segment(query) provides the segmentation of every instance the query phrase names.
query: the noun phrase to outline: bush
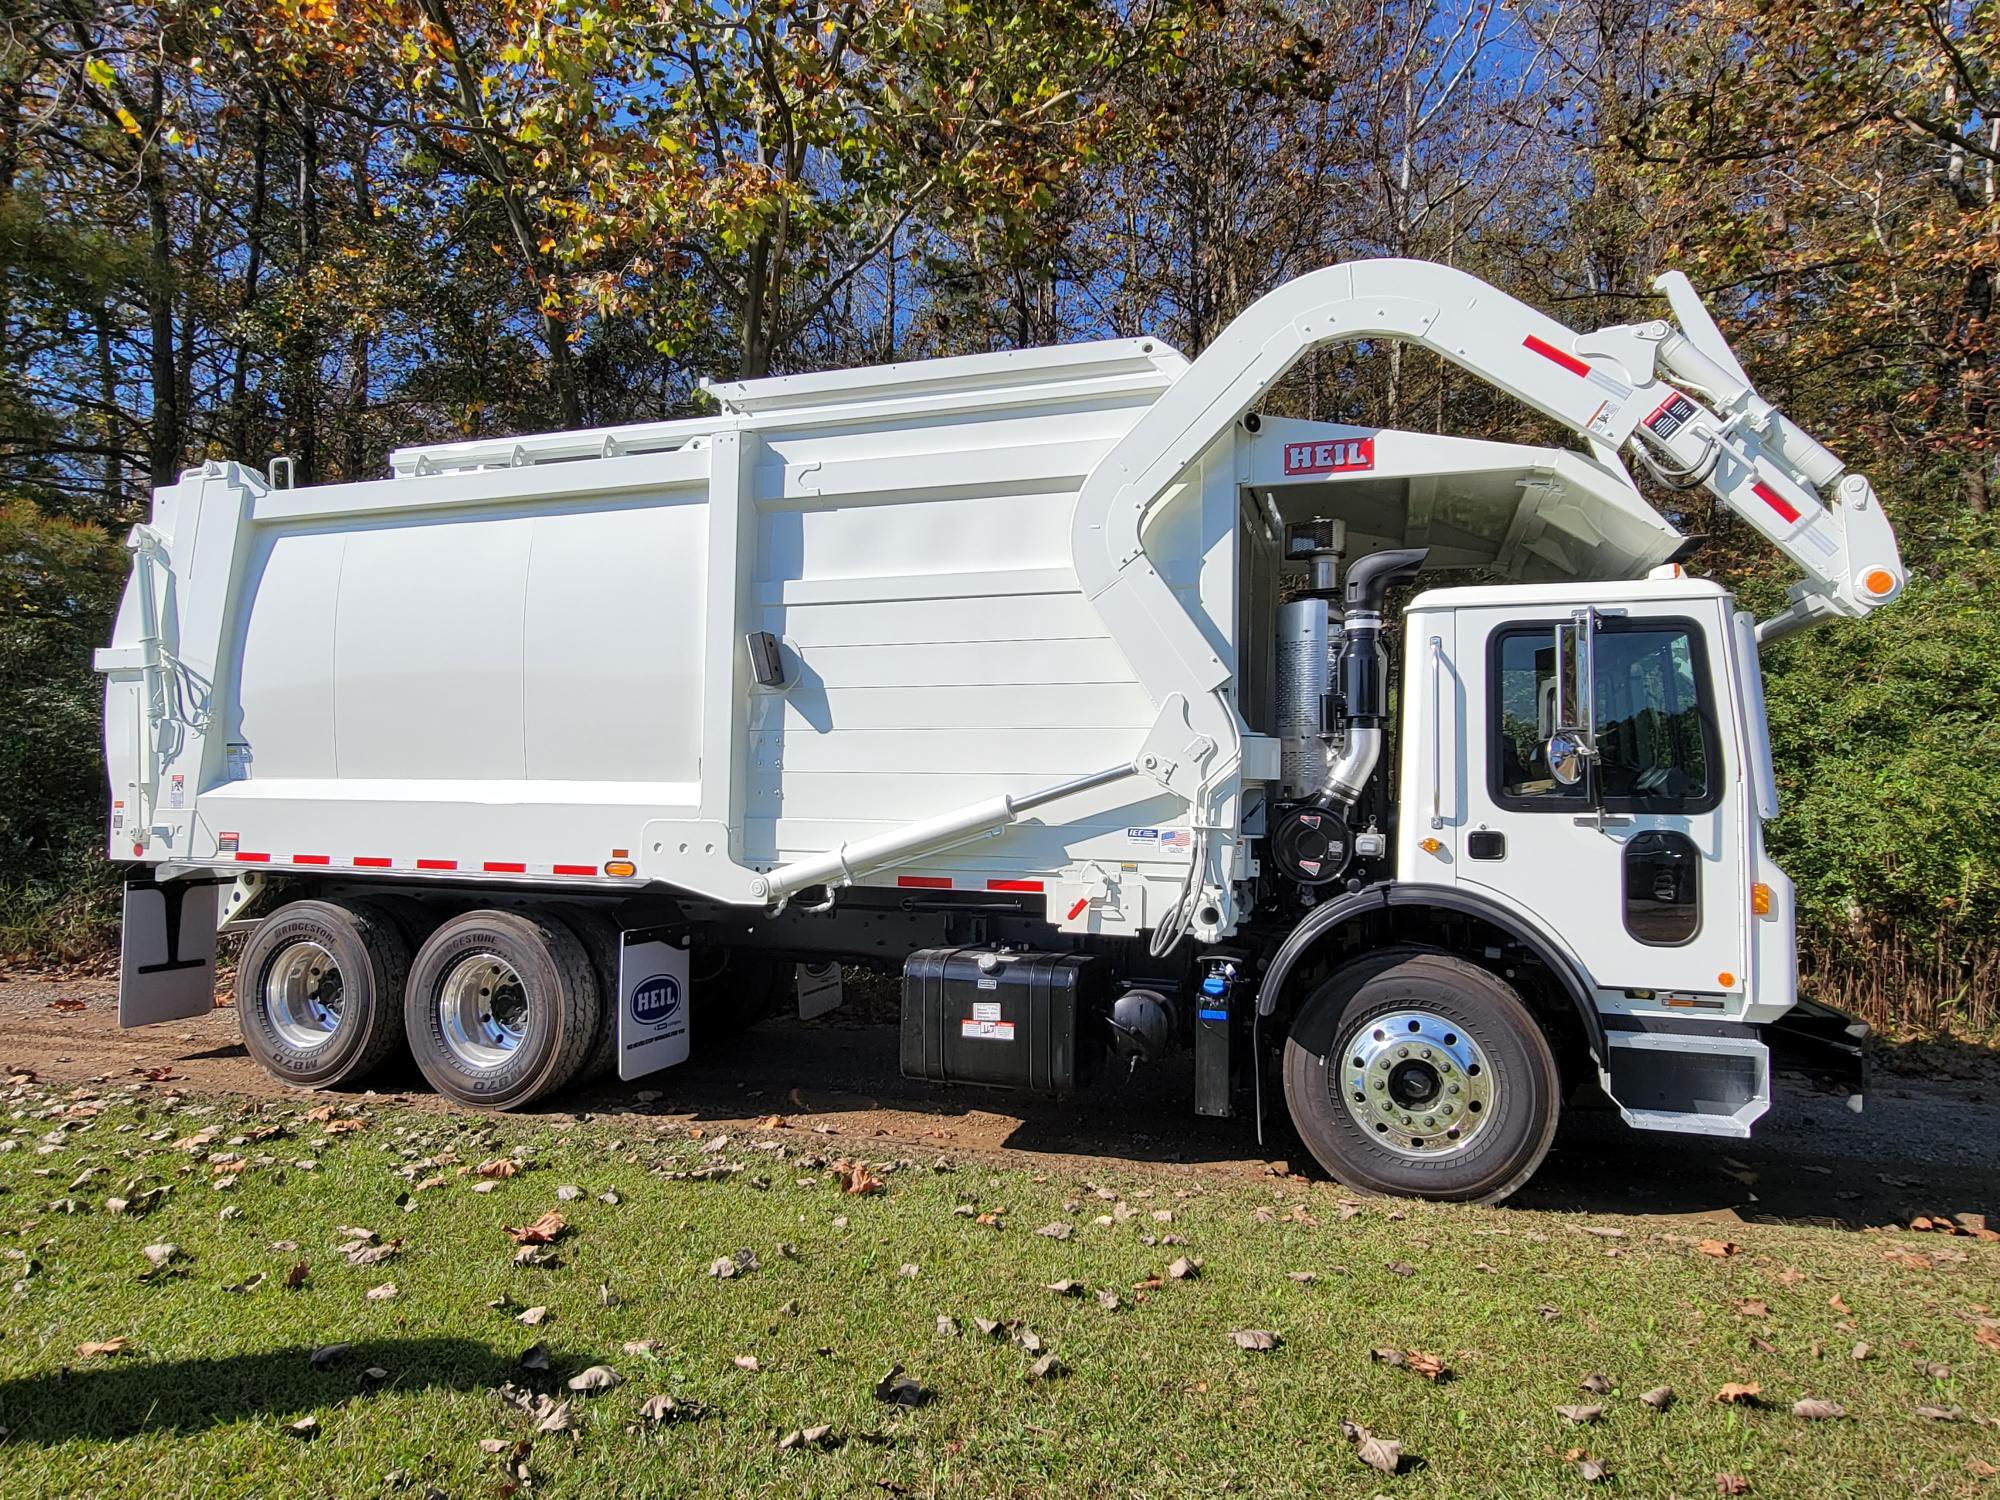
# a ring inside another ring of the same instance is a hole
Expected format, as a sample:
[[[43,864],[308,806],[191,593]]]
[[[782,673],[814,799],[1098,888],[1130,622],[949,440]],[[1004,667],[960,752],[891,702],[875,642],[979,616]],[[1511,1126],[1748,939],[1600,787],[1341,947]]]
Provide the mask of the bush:
[[[76,958],[102,949],[116,931],[115,870],[102,856],[107,794],[102,753],[102,689],[92,669],[92,650],[107,640],[128,564],[122,545],[98,527],[50,517],[24,499],[0,500],[0,723],[8,727],[0,739],[0,958]]]
[[[2000,660],[2000,563],[1991,549],[1966,540],[1923,560],[1904,597],[1867,623],[1830,625],[1777,644],[1765,653],[1767,693],[1783,811],[1768,831],[1772,853],[1800,887],[1801,948],[1821,994],[1883,1025],[1985,1033],[2000,1020]]]

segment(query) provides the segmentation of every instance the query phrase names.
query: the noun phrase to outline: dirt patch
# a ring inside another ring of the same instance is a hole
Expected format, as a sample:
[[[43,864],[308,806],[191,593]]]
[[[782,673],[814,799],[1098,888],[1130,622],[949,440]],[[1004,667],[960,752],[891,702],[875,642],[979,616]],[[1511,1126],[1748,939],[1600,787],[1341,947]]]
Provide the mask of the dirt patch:
[[[899,1076],[895,1029],[872,1007],[808,1024],[782,1019],[696,1053],[688,1064],[644,1080],[569,1091],[554,1101],[550,1113],[635,1112],[729,1129],[781,1114],[791,1128],[902,1151],[1012,1158],[1016,1165],[1086,1164],[1100,1158],[1236,1177],[1271,1177],[1314,1171],[1282,1120],[1282,1102],[1267,1089],[1264,1143],[1250,1118],[1218,1121],[1193,1117],[1186,1063],[1128,1072],[1116,1067],[1076,1099],[1058,1100],[1012,1092],[938,1088]],[[2000,1171],[1991,1144],[2000,1134],[2000,1076],[1989,1054],[1967,1052],[1947,1068],[1878,1073],[1864,1115],[1781,1079],[1778,1099],[1751,1141],[1632,1132],[1608,1109],[1574,1108],[1548,1163],[1514,1203],[1529,1211],[1593,1211],[1720,1220],[1804,1220],[1862,1228],[1904,1224],[1917,1215],[2000,1214]],[[292,1093],[253,1064],[238,1039],[234,1010],[224,1007],[194,1020],[121,1033],[116,1026],[116,984],[96,979],[0,981],[0,1066],[64,1083],[146,1074],[189,1091],[267,1097]],[[375,1079],[375,1090],[423,1107],[447,1108],[408,1066]]]

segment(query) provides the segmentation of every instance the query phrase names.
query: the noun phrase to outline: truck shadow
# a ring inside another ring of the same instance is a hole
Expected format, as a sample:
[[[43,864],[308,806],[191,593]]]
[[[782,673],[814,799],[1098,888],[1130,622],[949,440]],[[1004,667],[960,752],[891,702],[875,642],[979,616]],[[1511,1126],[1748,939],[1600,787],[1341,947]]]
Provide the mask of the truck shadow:
[[[1778,1076],[1772,1109],[1748,1140],[1631,1131],[1607,1104],[1574,1106],[1546,1164],[1507,1207],[1529,1214],[1613,1213],[1705,1222],[1802,1222],[1857,1230],[1907,1224],[1915,1216],[2000,1215],[2000,1165],[1981,1144],[2000,1136],[2000,1060],[1988,1049],[1933,1043],[1913,1052],[1883,1050],[1864,1115],[1784,1073]],[[989,1149],[1032,1153],[1087,1175],[1092,1160],[1326,1180],[1291,1131],[1275,1081],[1266,1085],[1264,1143],[1259,1145],[1246,1096],[1236,1119],[1200,1119],[1189,1113],[1190,1079],[1185,1058],[1127,1074],[1115,1068],[1076,1096],[1062,1099],[972,1087],[941,1087],[900,1077],[895,1029],[885,1024],[827,1024],[777,1020],[705,1051],[697,1044],[696,1066],[559,1100],[558,1107],[630,1108],[638,1090],[660,1094],[659,1110],[706,1125],[750,1129],[770,1115],[810,1118],[835,1130],[817,1146],[801,1131],[799,1149],[915,1158]]]
[[[50,1373],[0,1383],[0,1423],[9,1429],[7,1444],[54,1444],[73,1439],[114,1440],[151,1432],[191,1433],[222,1424],[257,1418],[292,1420],[317,1409],[410,1389],[491,1390],[512,1374],[525,1381],[508,1358],[472,1339],[434,1338],[357,1342],[321,1366],[313,1365],[309,1347],[290,1347],[247,1354],[155,1362],[142,1355],[103,1356],[84,1367],[64,1367]],[[559,1372],[545,1371],[534,1378],[545,1385]],[[379,1380],[366,1374],[373,1367],[387,1372]]]

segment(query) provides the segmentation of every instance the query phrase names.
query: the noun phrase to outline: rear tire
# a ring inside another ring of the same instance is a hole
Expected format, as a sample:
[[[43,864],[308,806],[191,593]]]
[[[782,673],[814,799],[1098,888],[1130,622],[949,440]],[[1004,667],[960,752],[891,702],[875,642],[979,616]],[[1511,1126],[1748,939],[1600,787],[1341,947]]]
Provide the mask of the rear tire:
[[[259,923],[245,945],[237,977],[237,1019],[247,1051],[275,1078],[304,1088],[327,1088],[361,1078],[381,1064],[404,1040],[402,996],[410,964],[410,949],[399,924],[385,911],[366,901],[299,900],[283,906]]]
[[[1494,1203],[1526,1183],[1548,1152],[1560,1114],[1560,1077],[1548,1039],[1514,989],[1488,970],[1444,953],[1396,947],[1351,963],[1320,984],[1298,1010],[1284,1048],[1284,1089],[1291,1116],[1307,1148],[1326,1171],[1344,1185],[1362,1193]]]
[[[559,1089],[575,1078],[598,1041],[605,1017],[596,973],[580,941],[559,919],[530,913],[476,909],[446,922],[432,934],[414,960],[405,994],[404,1017],[410,1050],[423,1074],[439,1092],[461,1103],[498,1110],[524,1107]]]

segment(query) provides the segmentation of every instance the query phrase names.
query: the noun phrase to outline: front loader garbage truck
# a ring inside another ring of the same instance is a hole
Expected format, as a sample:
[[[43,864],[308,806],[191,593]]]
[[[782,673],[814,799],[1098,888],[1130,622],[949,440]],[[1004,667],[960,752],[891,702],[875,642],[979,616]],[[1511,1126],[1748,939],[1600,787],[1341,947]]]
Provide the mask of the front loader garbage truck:
[[[1660,278],[1674,318],[1577,334],[1459,270],[1387,259],[1331,266],[1273,290],[1192,361],[1156,340],[1129,339],[712,385],[713,417],[399,450],[382,480],[290,488],[230,461],[186,471],[132,535],[133,568],[104,672],[112,857],[128,866],[120,1024],[171,1020],[212,1006],[217,929],[244,930],[235,1001],[247,1047],[276,1077],[308,1088],[346,1084],[405,1049],[440,1092],[475,1107],[520,1108],[587,1076],[648,1074],[775,1005],[834,999],[841,964],[902,973],[901,1067],[916,1079],[1063,1092],[1185,1050],[1198,1114],[1285,1111],[1325,1170],[1358,1191],[1491,1201],[1524,1183],[1546,1153],[1566,1100],[1608,1098],[1630,1127],[1740,1138],[1770,1106],[1773,1055],[1797,1055],[1826,1076],[1859,1069],[1859,1029],[1797,997],[1792,888],[1760,835],[1776,806],[1758,646],[1829,617],[1863,618],[1905,586],[1894,535],[1868,482],[1759,397],[1684,278]],[[1539,447],[1278,418],[1258,404],[1301,356],[1354,340],[1427,347],[1577,435],[1575,445]],[[1667,489],[1703,488],[1800,569],[1786,608],[1761,624],[1679,564],[1690,545],[1636,487],[1625,454]]]

